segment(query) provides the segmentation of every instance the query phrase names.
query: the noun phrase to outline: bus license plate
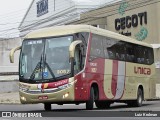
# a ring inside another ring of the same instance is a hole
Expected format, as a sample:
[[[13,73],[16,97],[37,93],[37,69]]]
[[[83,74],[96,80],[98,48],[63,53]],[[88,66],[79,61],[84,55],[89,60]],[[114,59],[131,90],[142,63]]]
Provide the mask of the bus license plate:
[[[38,99],[41,100],[47,100],[48,98],[48,96],[38,96]]]

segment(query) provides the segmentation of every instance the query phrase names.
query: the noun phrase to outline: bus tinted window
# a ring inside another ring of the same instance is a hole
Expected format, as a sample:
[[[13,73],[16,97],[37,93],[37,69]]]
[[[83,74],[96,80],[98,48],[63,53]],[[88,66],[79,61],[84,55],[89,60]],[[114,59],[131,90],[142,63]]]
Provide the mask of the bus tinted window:
[[[90,56],[99,57],[103,57],[103,42],[102,44],[103,37],[98,35],[94,35],[93,33],[92,38],[91,47]]]
[[[104,55],[106,59],[109,59],[116,60],[129,62],[141,64],[145,64],[148,65],[153,64],[154,61],[153,50],[152,48],[147,47],[139,45],[137,45],[135,44],[122,41],[115,40],[110,38],[105,38],[104,40],[103,38]]]
[[[126,43],[126,61],[129,62],[135,62],[135,56],[134,49],[134,45],[129,43]]]
[[[154,62],[154,58],[153,49],[151,48],[146,48],[145,51],[145,64],[153,64]]]
[[[144,62],[144,51],[142,46],[137,46],[139,45],[135,46],[135,49],[134,50],[136,59],[135,62],[138,63],[143,64]]]
[[[121,61],[125,61],[126,59],[126,50],[125,43],[120,41],[118,42],[117,43],[115,48],[116,48],[115,52],[116,51],[115,55],[116,53],[116,59]]]
[[[104,41],[104,45],[102,46],[104,46],[104,50],[105,58],[110,59],[118,60],[125,61],[126,59],[126,53],[125,55],[126,51],[125,43],[120,41],[114,40],[112,40],[108,38],[107,37]]]
[[[116,47],[115,49],[115,45],[117,42],[108,38],[106,38],[106,40],[105,38],[103,42],[104,44],[103,43],[104,49],[104,54],[106,59],[116,59],[115,53]]]

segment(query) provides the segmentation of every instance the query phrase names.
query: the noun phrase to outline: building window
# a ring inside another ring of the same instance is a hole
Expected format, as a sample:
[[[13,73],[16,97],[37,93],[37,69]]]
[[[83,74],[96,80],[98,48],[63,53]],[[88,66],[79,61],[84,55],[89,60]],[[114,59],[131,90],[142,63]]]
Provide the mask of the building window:
[[[37,17],[41,16],[47,13],[48,13],[48,0],[41,0],[37,2]]]

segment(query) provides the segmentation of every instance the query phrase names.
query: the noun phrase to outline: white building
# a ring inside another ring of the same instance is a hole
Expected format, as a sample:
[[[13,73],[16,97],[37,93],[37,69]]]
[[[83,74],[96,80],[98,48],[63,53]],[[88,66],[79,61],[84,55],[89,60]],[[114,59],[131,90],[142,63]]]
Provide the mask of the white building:
[[[44,27],[59,25],[67,24],[69,23],[80,19],[80,14],[90,10],[98,7],[106,2],[106,0],[97,0],[99,1],[91,0],[33,0],[21,23],[19,27],[20,32],[20,36],[24,36],[25,35],[32,30]]]

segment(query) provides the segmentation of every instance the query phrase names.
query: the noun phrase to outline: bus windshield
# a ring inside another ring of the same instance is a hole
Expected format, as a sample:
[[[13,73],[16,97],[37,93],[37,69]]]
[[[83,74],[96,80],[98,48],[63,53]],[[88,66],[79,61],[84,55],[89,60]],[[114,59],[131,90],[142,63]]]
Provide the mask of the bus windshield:
[[[33,81],[38,81],[50,79],[55,80],[59,77],[61,77],[70,74],[71,70],[71,64],[69,61],[69,47],[71,43],[73,40],[73,36],[64,36],[66,37],[47,38],[43,39],[25,40],[23,42],[22,49],[20,57],[20,78],[21,78]]]

